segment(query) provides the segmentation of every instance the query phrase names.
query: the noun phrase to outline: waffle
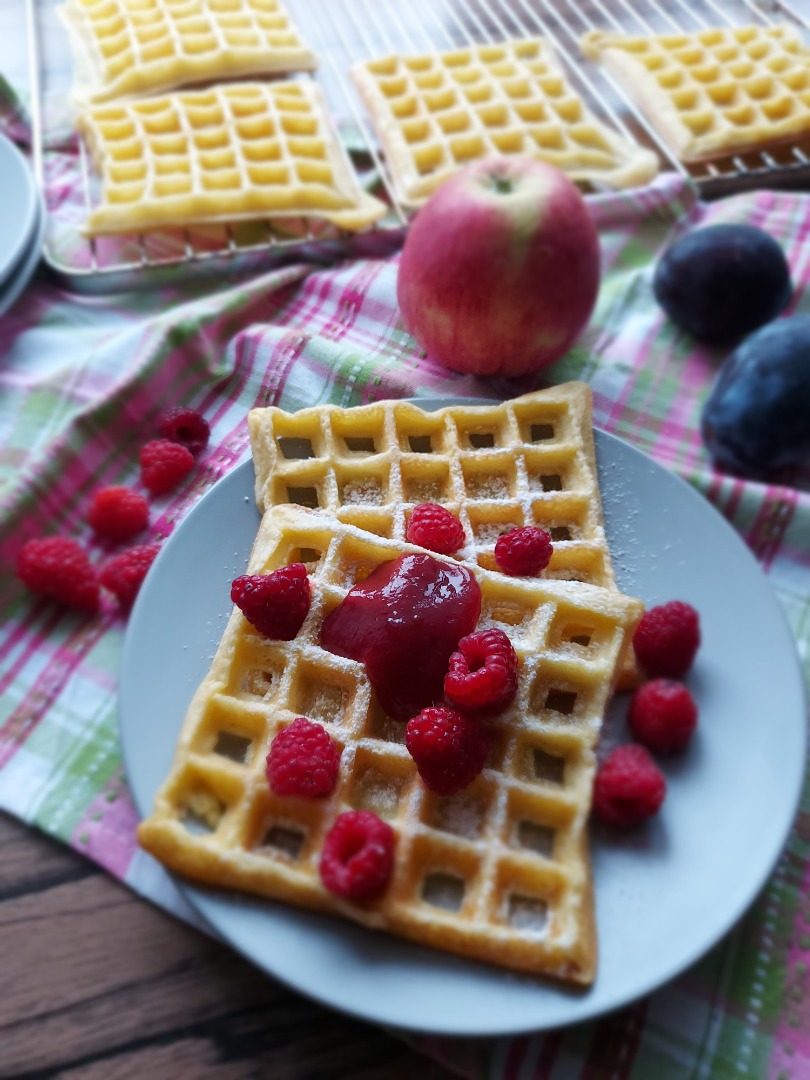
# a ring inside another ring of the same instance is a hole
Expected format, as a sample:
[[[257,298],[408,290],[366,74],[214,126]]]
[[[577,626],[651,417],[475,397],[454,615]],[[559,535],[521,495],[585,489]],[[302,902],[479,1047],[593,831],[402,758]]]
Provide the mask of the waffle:
[[[260,512],[282,502],[322,508],[342,521],[381,536],[404,543],[408,517],[414,505],[424,502],[440,503],[460,518],[466,542],[456,558],[495,570],[494,549],[498,536],[516,526],[536,525],[549,531],[555,550],[544,577],[570,579],[617,589],[605,535],[596,471],[589,386],[583,383],[568,383],[495,405],[458,405],[427,413],[412,403],[391,400],[348,409],[325,404],[291,414],[274,407],[253,409],[248,416],[256,480],[256,497]]]
[[[321,622],[354,584],[381,563],[418,548],[372,535],[302,507],[280,506],[264,515],[247,572],[264,574],[293,561],[308,563],[313,599],[307,620],[293,642],[262,639],[237,609],[232,613],[208,674],[193,699],[180,736],[171,772],[138,834],[141,844],[171,869],[202,882],[243,890],[326,912],[472,958],[583,983],[593,979],[596,949],[586,828],[595,766],[594,749],[616,668],[641,609],[639,602],[603,589],[568,582],[515,580],[476,568],[483,599],[481,625],[506,629],[520,658],[520,686],[514,705],[491,722],[492,754],[482,774],[459,795],[438,799],[424,788],[404,745],[404,726],[387,718],[379,708],[362,664],[323,651],[318,644]],[[370,809],[389,821],[396,833],[395,870],[382,900],[363,906],[338,899],[322,887],[317,868],[324,837],[338,814],[350,808]],[[316,800],[277,797],[269,791],[263,766],[273,734],[300,714],[322,723],[342,749],[339,781],[332,797]]]
[[[368,111],[387,160],[396,194],[402,205],[417,207],[460,166],[487,155],[529,155],[558,167],[575,180],[616,189],[647,183],[658,172],[657,156],[622,137],[594,117],[570,85],[549,44],[538,37],[415,56],[389,56],[353,66],[351,76]]]
[[[429,502],[445,505],[462,523],[466,540],[456,559],[495,571],[494,545],[501,534],[521,525],[534,525],[549,531],[554,550],[544,578],[578,581],[618,590],[606,538],[597,475],[593,436],[591,391],[587,384],[571,382],[492,406],[454,406],[428,413],[405,401],[385,401],[349,409],[331,405],[317,406],[290,414],[274,407],[252,409],[248,417],[256,481],[256,500],[261,513],[277,504],[294,503],[322,510],[373,534],[405,542],[408,516],[416,503]],[[618,689],[631,690],[642,680],[631,650],[622,666]]]
[[[78,125],[89,145],[96,169],[102,176],[102,202],[92,210],[84,226],[87,235],[141,231],[163,227],[262,218],[317,217],[349,230],[363,229],[386,213],[386,205],[364,192],[329,120],[322,94],[313,81],[273,83],[231,83],[202,91],[173,94],[134,102],[97,106],[80,115]]]
[[[72,98],[78,106],[152,94],[192,83],[207,83],[255,75],[315,69],[317,58],[301,39],[279,0],[86,0],[69,0],[56,10],[67,30],[74,58],[75,82]]]
[[[806,138],[810,132],[810,53],[794,26],[785,24],[702,30],[698,32],[652,37],[632,37],[610,32],[593,31],[581,40],[581,49],[587,58],[599,61],[643,111],[675,156],[684,162],[696,162]]]

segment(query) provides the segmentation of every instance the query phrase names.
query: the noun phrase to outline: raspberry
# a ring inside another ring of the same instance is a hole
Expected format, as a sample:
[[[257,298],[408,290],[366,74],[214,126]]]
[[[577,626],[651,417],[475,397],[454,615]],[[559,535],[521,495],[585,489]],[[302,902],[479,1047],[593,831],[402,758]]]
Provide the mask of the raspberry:
[[[141,494],[123,486],[110,486],[95,490],[88,515],[88,522],[96,533],[113,540],[126,540],[146,528],[148,524],[149,512],[147,501]]]
[[[101,569],[100,578],[101,584],[115,595],[121,607],[127,610],[132,606],[142,583],[161,547],[157,544],[135,546],[108,560]]]
[[[470,784],[482,770],[489,750],[489,739],[485,729],[474,720],[449,707],[439,706],[424,709],[406,724],[406,745],[426,786],[437,795],[452,795]]]
[[[185,446],[165,439],[151,441],[144,445],[140,452],[141,478],[143,485],[154,494],[163,494],[172,490],[186,477],[193,467],[194,459],[191,453]]]
[[[548,565],[553,551],[550,536],[545,530],[531,526],[513,528],[499,537],[496,543],[494,553],[496,564],[502,572],[514,576],[536,575]]]
[[[643,685],[636,690],[631,701],[628,716],[629,726],[636,739],[652,751],[666,754],[680,750],[688,743],[697,723],[698,711],[692,695],[683,684],[667,679],[657,679]]]
[[[207,445],[210,434],[210,428],[204,417],[196,410],[186,407],[175,407],[162,414],[158,422],[158,431],[162,439],[181,444],[187,448],[193,455],[200,453]]]
[[[614,750],[599,768],[594,785],[594,810],[608,824],[624,828],[632,826],[657,813],[665,797],[667,783],[645,749],[636,745],[623,745]]]
[[[451,703],[460,709],[496,712],[506,708],[514,698],[518,684],[518,658],[507,635],[497,628],[475,632],[461,639],[458,646],[458,651],[452,654],[449,661],[449,672],[444,681],[444,691]]]
[[[442,506],[430,503],[423,503],[414,507],[408,522],[406,534],[407,540],[412,543],[441,554],[449,555],[461,548],[464,542],[464,533],[462,525],[457,518]]]
[[[17,575],[31,591],[71,607],[93,612],[98,610],[100,595],[98,579],[86,552],[79,542],[71,538],[57,536],[28,541],[19,552],[17,562]]]
[[[290,640],[294,638],[302,626],[310,607],[310,586],[306,568],[301,562],[280,568],[268,575],[240,576],[232,582],[231,599],[251,623],[262,635],[275,640]]]
[[[266,761],[266,774],[271,789],[275,795],[314,798],[331,794],[337,782],[341,751],[322,726],[302,717],[298,717],[273,738]]]
[[[395,837],[393,829],[370,810],[344,812],[336,820],[325,838],[320,863],[320,876],[325,887],[336,896],[355,901],[375,900],[385,892],[392,874]]]
[[[633,644],[637,660],[648,675],[679,678],[691,667],[701,639],[698,613],[691,605],[680,601],[671,601],[665,604],[652,608],[643,615],[634,633]]]

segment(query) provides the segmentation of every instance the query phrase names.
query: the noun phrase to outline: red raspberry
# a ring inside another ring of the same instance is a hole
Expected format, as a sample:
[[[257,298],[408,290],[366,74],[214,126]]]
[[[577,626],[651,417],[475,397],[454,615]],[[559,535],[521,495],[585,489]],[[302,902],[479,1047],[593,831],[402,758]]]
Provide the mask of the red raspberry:
[[[339,897],[355,901],[365,901],[379,898],[386,890],[392,873],[395,836],[393,828],[372,812],[364,810],[344,812],[336,820],[325,838],[320,863],[320,875],[325,888]]]
[[[692,695],[683,684],[667,679],[657,679],[643,685],[636,690],[631,701],[628,716],[629,725],[633,735],[651,751],[665,754],[683,749],[688,742],[697,724],[698,711]]]
[[[701,639],[698,613],[690,604],[679,601],[672,601],[652,608],[643,615],[634,633],[633,644],[637,660],[648,675],[679,678],[685,674],[692,664]]]
[[[165,412],[159,419],[158,430],[161,438],[184,445],[193,455],[200,453],[207,445],[210,434],[210,428],[204,417],[196,410],[186,407],[175,407]]]
[[[437,795],[452,795],[469,785],[482,771],[489,749],[489,739],[486,731],[479,723],[449,707],[439,706],[424,709],[406,724],[406,745],[426,786]]]
[[[88,515],[88,522],[97,534],[115,540],[126,540],[146,528],[148,524],[149,514],[148,504],[143,495],[123,486],[110,486],[95,490]]]
[[[330,795],[337,783],[341,751],[322,726],[302,717],[298,717],[287,727],[276,734],[272,741],[266,761],[266,775],[271,789],[275,795],[311,798]]]
[[[452,654],[449,661],[449,672],[444,681],[445,694],[452,704],[463,710],[484,710],[488,712],[497,712],[506,708],[516,696],[518,682],[518,658],[507,635],[497,628],[475,632],[461,639],[458,646],[458,651]]]
[[[636,745],[623,745],[614,750],[607,758],[599,769],[595,781],[593,802],[596,813],[608,824],[624,828],[632,826],[657,813],[665,797],[667,783],[645,749]]]
[[[100,578],[101,584],[115,595],[121,607],[127,610],[132,606],[145,577],[160,549],[159,544],[135,546],[108,560],[101,569]]]
[[[17,575],[31,591],[71,607],[93,612],[98,610],[100,597],[98,578],[85,550],[76,539],[56,536],[28,541],[19,552],[17,562]]]
[[[464,530],[458,519],[443,506],[430,503],[423,503],[414,507],[409,519],[405,536],[409,542],[441,554],[451,555],[464,545]]]
[[[496,543],[494,553],[496,564],[501,571],[512,576],[536,575],[548,565],[553,551],[550,536],[545,530],[531,526],[515,528],[499,537]]]
[[[191,453],[185,446],[165,439],[151,441],[144,445],[140,452],[141,478],[143,485],[154,494],[163,494],[172,490],[186,477],[193,467],[194,459]]]
[[[306,568],[301,562],[280,568],[268,575],[240,576],[232,582],[231,599],[251,623],[262,635],[275,640],[292,640],[300,629],[308,613],[310,605],[310,585]]]

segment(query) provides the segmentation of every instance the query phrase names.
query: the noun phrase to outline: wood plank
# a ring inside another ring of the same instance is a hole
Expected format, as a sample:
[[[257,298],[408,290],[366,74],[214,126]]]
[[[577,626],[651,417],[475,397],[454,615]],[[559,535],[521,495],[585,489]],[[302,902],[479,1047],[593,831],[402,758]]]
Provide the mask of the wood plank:
[[[58,882],[102,873],[94,863],[79,858],[66,846],[52,840],[44,835],[22,825],[7,815],[0,813],[0,850],[2,854],[0,861],[0,902],[19,894],[49,887]],[[40,842],[33,843],[31,839],[35,834]]]
[[[378,1029],[313,1004],[258,971],[227,948],[146,903],[72,851],[0,814],[0,954],[4,959],[4,993],[0,997],[0,1075],[37,1080],[58,1073],[67,1080],[111,1080],[120,1077],[170,1077],[174,1080],[238,1080],[248,1076],[361,1080],[450,1080],[451,1074]]]
[[[106,1058],[92,1064],[61,1071],[58,1080],[132,1080],[146,1078],[153,1080],[192,1078],[196,1080],[252,1080],[260,1076],[277,1080],[354,1080],[447,1080],[446,1071],[404,1050],[397,1060],[390,1056],[370,1068],[356,1068],[352,1061],[313,1062],[300,1054],[288,1061],[265,1057],[244,1062],[218,1060],[210,1044],[201,1040],[180,1040],[168,1046],[160,1046],[129,1054]]]

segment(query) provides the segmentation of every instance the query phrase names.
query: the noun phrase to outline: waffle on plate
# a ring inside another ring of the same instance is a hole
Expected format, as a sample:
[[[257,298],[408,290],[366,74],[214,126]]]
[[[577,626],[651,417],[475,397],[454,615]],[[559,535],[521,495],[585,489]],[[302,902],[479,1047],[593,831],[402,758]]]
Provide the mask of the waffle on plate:
[[[157,796],[153,813],[139,828],[140,843],[170,868],[198,881],[241,890],[327,912],[471,958],[587,984],[594,976],[596,953],[587,827],[595,765],[594,749],[617,669],[642,606],[614,591],[574,582],[512,578],[477,567],[474,572],[483,597],[479,627],[498,626],[507,632],[520,659],[519,689],[514,703],[489,722],[492,750],[482,774],[459,795],[439,799],[425,788],[403,743],[404,727],[381,711],[363,664],[327,652],[318,644],[321,624],[352,587],[382,563],[420,549],[362,531],[321,512],[290,505],[274,507],[264,515],[247,572],[264,573],[303,560],[309,572],[313,600],[304,625],[292,641],[272,641],[259,635],[238,609],[232,613],[209,672],[194,697],[181,732],[171,773]],[[339,899],[323,887],[317,866],[325,835],[339,814],[351,809],[370,809],[391,824],[396,836],[393,875],[383,899],[360,904]],[[263,766],[273,735],[298,715],[321,723],[342,749],[338,783],[332,795],[322,799],[280,798],[270,791]]]

